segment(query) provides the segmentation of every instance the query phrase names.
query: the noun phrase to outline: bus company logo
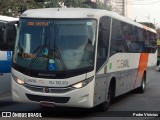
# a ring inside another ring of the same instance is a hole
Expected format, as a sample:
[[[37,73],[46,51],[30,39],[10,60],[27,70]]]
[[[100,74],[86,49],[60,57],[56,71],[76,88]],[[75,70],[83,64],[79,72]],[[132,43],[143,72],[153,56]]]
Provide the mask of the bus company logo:
[[[129,60],[117,60],[117,68],[124,68],[129,67]]]
[[[27,83],[37,83],[36,79],[30,79],[26,78],[23,80]]]
[[[40,84],[44,84],[44,80],[41,80],[31,79],[26,78],[24,79],[25,83],[29,83]]]
[[[50,89],[49,88],[45,88],[42,90],[46,93],[49,93],[50,91]]]

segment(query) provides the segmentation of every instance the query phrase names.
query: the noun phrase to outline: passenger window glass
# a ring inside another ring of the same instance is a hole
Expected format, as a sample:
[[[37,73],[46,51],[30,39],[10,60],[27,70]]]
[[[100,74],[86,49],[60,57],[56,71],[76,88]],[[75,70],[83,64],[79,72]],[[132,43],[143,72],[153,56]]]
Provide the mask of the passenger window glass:
[[[9,50],[13,50],[16,37],[16,29],[14,25],[7,25],[6,28],[6,44]]]
[[[121,52],[125,52],[126,50],[125,51],[126,47],[125,34],[124,35],[125,29],[128,29],[124,26],[123,28],[122,23],[123,22],[113,19],[112,26],[112,30],[111,45],[110,56],[117,53]]]
[[[137,27],[127,23],[114,19],[113,18],[112,25],[112,30],[111,45],[110,56],[117,53],[138,53],[142,52],[149,53],[155,53],[157,46],[156,48],[157,35],[154,33],[145,29]]]
[[[4,23],[0,23],[0,44],[1,50],[4,46],[4,30],[5,30],[4,26],[5,24]]]

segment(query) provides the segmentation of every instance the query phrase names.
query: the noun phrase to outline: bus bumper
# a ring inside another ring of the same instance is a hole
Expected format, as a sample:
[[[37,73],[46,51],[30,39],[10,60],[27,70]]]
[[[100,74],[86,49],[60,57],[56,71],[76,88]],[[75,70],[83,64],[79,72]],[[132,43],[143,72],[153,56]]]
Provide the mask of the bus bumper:
[[[60,106],[77,107],[89,108],[93,107],[93,103],[94,89],[94,80],[92,80],[89,84],[82,88],[78,89],[74,89],[68,92],[57,94],[58,93],[54,93],[36,92],[31,90],[27,88],[23,85],[20,85],[13,80],[13,77],[12,80],[12,97],[13,101],[28,103],[29,102],[41,104],[39,103],[51,103],[55,105],[56,106]]]

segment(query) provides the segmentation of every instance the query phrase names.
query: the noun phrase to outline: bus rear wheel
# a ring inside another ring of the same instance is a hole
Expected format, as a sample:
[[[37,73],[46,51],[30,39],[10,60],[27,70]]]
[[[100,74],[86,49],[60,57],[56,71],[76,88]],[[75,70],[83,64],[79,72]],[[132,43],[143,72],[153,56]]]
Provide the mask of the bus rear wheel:
[[[144,93],[145,92],[146,84],[146,76],[144,75],[142,79],[141,85],[138,89],[138,93]]]

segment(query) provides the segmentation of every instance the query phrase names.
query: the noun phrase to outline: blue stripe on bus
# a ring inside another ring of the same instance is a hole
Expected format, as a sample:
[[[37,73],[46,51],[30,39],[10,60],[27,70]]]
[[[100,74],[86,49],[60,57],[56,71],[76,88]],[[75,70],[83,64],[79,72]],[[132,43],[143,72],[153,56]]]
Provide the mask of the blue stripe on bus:
[[[11,60],[8,60],[4,61],[0,61],[0,73],[10,73],[11,71]]]

